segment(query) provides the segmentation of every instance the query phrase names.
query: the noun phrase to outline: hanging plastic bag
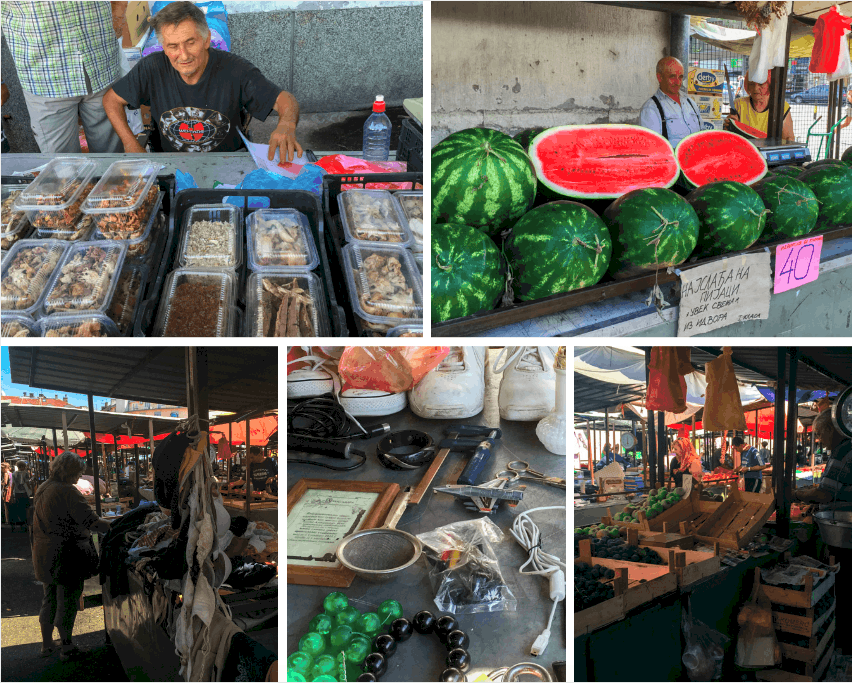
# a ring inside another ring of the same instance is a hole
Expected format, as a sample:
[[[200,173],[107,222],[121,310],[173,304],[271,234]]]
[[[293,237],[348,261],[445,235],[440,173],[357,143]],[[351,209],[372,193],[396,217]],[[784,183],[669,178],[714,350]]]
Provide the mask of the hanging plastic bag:
[[[339,372],[344,389],[370,389],[396,393],[408,390],[431,369],[437,366],[449,352],[449,347],[418,347],[414,349],[403,347],[347,347],[339,359]]]
[[[424,545],[423,555],[429,567],[429,578],[435,595],[434,602],[439,611],[455,614],[470,614],[486,612],[517,611],[517,601],[505,582],[492,545],[503,541],[503,534],[494,522],[485,517],[479,519],[453,523],[416,536]]]
[[[651,353],[647,391],[646,408],[650,410],[658,410],[681,414],[687,410],[686,399],[686,382],[683,376],[693,371],[690,359],[690,349],[686,347],[653,347]]]
[[[703,427],[705,431],[714,431],[731,430],[746,431],[746,424],[734,368],[731,357],[732,351],[731,347],[723,347],[723,354],[705,365],[707,385],[703,418]]]
[[[687,669],[688,676],[691,681],[709,681],[721,679],[725,648],[730,641],[728,637],[692,617],[689,605],[682,615],[682,627],[685,644],[682,661]]]

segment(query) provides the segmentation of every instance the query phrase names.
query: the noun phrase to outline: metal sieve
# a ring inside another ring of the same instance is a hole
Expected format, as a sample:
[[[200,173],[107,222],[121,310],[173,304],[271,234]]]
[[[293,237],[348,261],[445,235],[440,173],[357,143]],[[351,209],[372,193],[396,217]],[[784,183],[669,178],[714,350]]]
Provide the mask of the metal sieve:
[[[412,566],[422,555],[422,544],[415,536],[394,528],[406,509],[412,493],[411,487],[406,487],[397,496],[389,512],[384,527],[359,531],[343,539],[336,550],[336,554],[339,561],[358,576],[372,582],[384,582],[392,580],[402,571]]]

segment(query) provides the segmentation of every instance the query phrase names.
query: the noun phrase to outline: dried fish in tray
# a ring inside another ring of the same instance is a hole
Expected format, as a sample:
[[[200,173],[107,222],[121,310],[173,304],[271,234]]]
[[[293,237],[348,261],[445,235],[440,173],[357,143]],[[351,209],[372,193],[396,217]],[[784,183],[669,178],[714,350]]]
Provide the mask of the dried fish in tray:
[[[2,220],[2,229],[0,229],[0,241],[3,250],[10,249],[17,241],[27,238],[31,231],[31,227],[25,211],[14,211],[12,205],[22,191],[22,186],[10,185],[2,185],[2,207],[0,207],[0,220]]]
[[[381,242],[409,246],[412,241],[411,233],[406,224],[399,206],[394,200],[390,192],[383,190],[354,189],[339,193],[338,198],[341,221],[348,242]]]
[[[414,245],[419,247],[422,252],[424,214],[423,209],[423,195],[422,191],[399,191],[393,194],[399,202],[406,219],[413,238]]]
[[[60,263],[67,249],[67,243],[56,240],[22,240],[13,246],[3,261],[2,276],[0,283],[0,299],[4,309],[31,312],[35,310],[50,281],[51,277]]]
[[[107,313],[108,317],[114,322],[122,335],[126,335],[133,324],[141,293],[148,270],[141,266],[125,263],[120,276]]]
[[[249,268],[254,271],[267,270],[293,269],[304,272],[315,268],[319,260],[307,217],[302,213],[293,209],[257,209],[247,219],[247,239],[249,254]]]
[[[121,242],[96,241],[73,244],[66,253],[58,273],[54,276],[44,302],[45,314],[60,313],[101,312],[107,307],[111,299],[126,253],[127,246]]]
[[[76,315],[69,316],[53,315],[40,319],[37,325],[43,337],[77,337],[86,338],[118,336],[118,331],[113,322],[102,314]]]
[[[15,314],[6,314],[4,313],[0,322],[0,337],[19,338],[38,336],[35,327],[36,323],[30,316]]]
[[[242,262],[242,250],[243,238],[241,230],[241,209],[225,204],[193,205],[184,215],[180,249],[178,262],[182,268],[219,268],[236,269]]]
[[[247,284],[247,311],[250,326],[249,335],[257,337],[307,337],[328,336],[328,325],[323,303],[324,298],[320,281],[315,275],[308,273],[286,273],[278,271],[264,271],[251,274]]]

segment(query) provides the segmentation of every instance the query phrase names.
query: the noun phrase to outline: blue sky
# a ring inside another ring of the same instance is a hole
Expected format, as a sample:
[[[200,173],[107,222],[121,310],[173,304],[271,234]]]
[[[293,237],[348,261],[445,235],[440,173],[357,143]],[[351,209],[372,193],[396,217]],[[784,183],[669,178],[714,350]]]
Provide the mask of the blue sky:
[[[4,345],[0,354],[0,369],[2,376],[0,383],[5,394],[15,396],[21,396],[25,391],[30,392],[39,393],[39,388],[26,385],[13,383],[11,380],[11,371],[8,348]],[[68,393],[68,402],[76,407],[87,408],[88,404],[87,396],[83,394],[78,394]],[[44,395],[49,398],[53,398],[58,394],[61,399],[66,395],[64,392],[59,392],[52,390],[43,390]],[[107,399],[95,396],[94,399],[94,406],[96,410],[100,410]]]

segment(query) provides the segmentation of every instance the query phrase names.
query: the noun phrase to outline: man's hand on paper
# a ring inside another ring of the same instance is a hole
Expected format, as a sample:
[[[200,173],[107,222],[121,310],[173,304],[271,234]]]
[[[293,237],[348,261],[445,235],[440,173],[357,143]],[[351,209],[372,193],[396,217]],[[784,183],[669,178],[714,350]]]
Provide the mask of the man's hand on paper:
[[[295,134],[296,123],[285,121],[281,121],[269,138],[268,160],[272,161],[275,155],[276,148],[279,150],[279,158],[280,162],[292,162],[296,156],[303,156],[303,149],[296,139]]]

